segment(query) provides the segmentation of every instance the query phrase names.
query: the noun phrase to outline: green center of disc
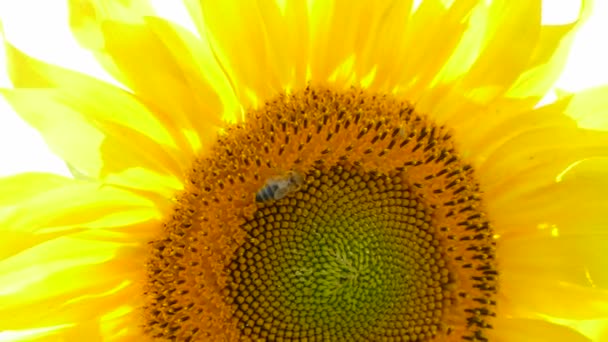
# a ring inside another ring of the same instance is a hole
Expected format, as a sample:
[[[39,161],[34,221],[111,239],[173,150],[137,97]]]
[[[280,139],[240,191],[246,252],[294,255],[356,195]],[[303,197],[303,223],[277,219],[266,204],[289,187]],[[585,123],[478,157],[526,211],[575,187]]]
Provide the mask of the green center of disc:
[[[381,340],[387,338],[400,338],[412,341],[424,341],[434,336],[441,322],[445,286],[449,280],[440,244],[435,240],[430,215],[408,186],[397,177],[367,173],[352,167],[338,166],[330,169],[309,171],[306,182],[298,192],[280,200],[261,203],[253,219],[243,226],[250,236],[238,250],[229,268],[227,299],[235,308],[235,316],[243,333],[255,339],[276,340]]]

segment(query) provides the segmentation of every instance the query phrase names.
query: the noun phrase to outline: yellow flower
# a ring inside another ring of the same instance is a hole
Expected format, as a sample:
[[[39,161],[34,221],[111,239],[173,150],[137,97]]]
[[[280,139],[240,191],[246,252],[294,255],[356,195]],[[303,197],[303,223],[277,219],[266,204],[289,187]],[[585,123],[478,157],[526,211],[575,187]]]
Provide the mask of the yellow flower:
[[[578,125],[596,121],[606,108],[607,88],[561,96],[552,104],[537,105],[561,72],[570,40],[586,13],[586,5],[574,24],[540,25],[541,1],[423,1],[416,6],[410,1],[184,1],[198,32],[193,33],[153,14],[147,1],[74,0],[70,2],[70,24],[75,36],[125,88],[119,88],[94,78],[35,60],[7,43],[10,76],[16,88],[0,90],[19,114],[42,133],[49,145],[79,176],[76,180],[38,172],[1,179],[0,331],[32,330],[32,339],[72,341],[96,340],[121,341],[166,340],[189,341],[257,340],[280,341],[588,341],[587,337],[562,323],[608,317],[606,214],[608,132]]]

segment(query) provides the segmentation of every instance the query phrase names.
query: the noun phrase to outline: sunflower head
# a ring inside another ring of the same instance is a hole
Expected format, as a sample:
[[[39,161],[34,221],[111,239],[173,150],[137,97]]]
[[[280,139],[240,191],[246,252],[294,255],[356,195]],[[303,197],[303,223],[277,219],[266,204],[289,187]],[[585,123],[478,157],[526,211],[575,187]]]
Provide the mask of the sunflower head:
[[[606,317],[605,266],[596,256],[604,250],[602,209],[608,137],[605,131],[581,127],[571,116],[594,105],[605,90],[560,96],[553,104],[538,105],[561,71],[570,37],[587,13],[584,5],[576,22],[553,26],[541,24],[541,2],[477,1],[366,2],[282,1],[184,1],[194,26],[191,31],[165,18],[146,1],[79,1],[69,1],[71,31],[121,87],[35,59],[6,43],[12,88],[0,90],[21,116],[42,132],[50,147],[68,163],[77,179],[30,173],[0,180],[15,201],[0,201],[6,252],[0,256],[0,279],[12,280],[0,288],[0,330],[16,330],[42,339],[132,341],[587,341],[586,337],[571,327],[576,320]]]
[[[484,212],[471,166],[460,161],[448,131],[429,122],[407,103],[386,95],[374,94],[358,89],[337,92],[329,89],[310,87],[300,92],[280,97],[246,116],[245,124],[230,127],[209,156],[196,162],[172,220],[166,224],[167,237],[155,242],[148,271],[150,281],[149,328],[153,335],[182,338],[200,330],[245,335],[254,339],[302,338],[378,340],[391,335],[416,341],[454,333],[485,339],[484,330],[490,328],[489,319],[495,315],[497,275],[493,234]],[[208,313],[208,319],[191,322],[191,312]],[[168,326],[167,317],[175,317]],[[180,266],[167,270],[168,265]]]

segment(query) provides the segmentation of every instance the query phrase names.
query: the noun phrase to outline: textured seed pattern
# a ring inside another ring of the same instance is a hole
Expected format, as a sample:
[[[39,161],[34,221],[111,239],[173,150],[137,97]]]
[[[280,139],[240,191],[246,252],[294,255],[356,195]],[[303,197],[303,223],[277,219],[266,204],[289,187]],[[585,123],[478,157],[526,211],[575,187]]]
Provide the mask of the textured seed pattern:
[[[230,268],[226,300],[237,307],[239,326],[245,336],[272,341],[283,339],[291,340],[376,341],[387,339],[425,340],[435,335],[440,326],[444,306],[453,295],[448,289],[449,275],[439,241],[434,238],[435,234],[430,214],[400,178],[367,173],[350,167],[337,166],[327,171],[313,170],[307,184],[294,197],[261,207],[243,227],[248,233],[248,241],[238,249]]]
[[[166,221],[163,235],[150,243],[146,305],[143,309],[146,333],[160,340],[199,341],[275,340],[280,341],[357,340],[388,341],[487,341],[486,333],[495,311],[498,277],[492,228],[483,211],[483,203],[472,167],[461,160],[453,144],[449,131],[415,112],[407,102],[388,96],[355,89],[343,91],[311,87],[293,94],[280,96],[247,114],[244,123],[225,128],[214,147],[204,152],[191,169],[184,192],[177,198],[173,215]],[[279,200],[256,201],[256,194],[272,179],[294,171],[306,177],[303,185]]]

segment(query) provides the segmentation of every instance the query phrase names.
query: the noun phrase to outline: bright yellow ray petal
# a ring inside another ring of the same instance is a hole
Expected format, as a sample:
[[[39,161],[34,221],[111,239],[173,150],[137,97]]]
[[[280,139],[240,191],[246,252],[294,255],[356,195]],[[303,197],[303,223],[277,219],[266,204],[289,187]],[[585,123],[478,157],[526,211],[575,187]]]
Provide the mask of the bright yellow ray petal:
[[[608,318],[604,318],[604,319],[586,322],[586,331],[588,331],[590,336],[593,336],[595,341],[608,341]]]
[[[576,29],[586,20],[590,12],[588,2],[584,2],[578,20],[570,24],[553,26],[540,26],[540,1],[515,3],[506,1],[498,1],[489,6],[478,6],[472,14],[471,27],[465,34],[454,54],[434,80],[437,88],[426,92],[424,96],[418,103],[418,108],[424,112],[428,112],[435,119],[453,126],[466,126],[463,131],[468,132],[477,129],[480,118],[484,119],[485,126],[492,126],[496,117],[504,117],[510,113],[532,108],[546,93],[556,80],[565,63],[569,47]],[[472,51],[481,51],[475,60]],[[465,140],[473,140],[467,134],[462,135]],[[519,18],[527,18],[522,24]],[[510,38],[515,34],[518,38],[514,40]],[[515,101],[519,97],[523,100]]]
[[[595,288],[608,289],[608,261],[605,257],[605,252],[608,248],[608,233],[596,234],[587,234],[583,231],[578,235],[571,234],[563,236],[559,236],[559,228],[550,226],[546,228],[548,237],[506,237],[500,239],[501,247],[498,256],[502,267],[510,272],[538,278],[538,282],[567,282]]]
[[[209,48],[205,41],[198,38],[183,28],[166,20],[154,17],[147,17],[146,23],[150,29],[166,47],[182,71],[189,87],[195,96],[194,100],[199,108],[198,112],[188,112],[190,120],[203,140],[209,138],[205,136],[216,136],[213,132],[217,126],[222,124],[222,119],[233,122],[241,118],[234,115],[240,112],[240,105],[237,101],[230,85],[211,53]]]
[[[538,100],[545,96],[549,89],[554,85],[561,73],[566,63],[570,46],[577,28],[585,21],[582,17],[580,19],[570,24],[563,25],[545,26],[541,27],[540,35],[535,50],[530,59],[529,65],[527,70],[521,74],[510,90],[506,94],[507,97],[534,97]]]
[[[551,282],[568,282],[591,287],[608,289],[608,264],[604,255],[608,247],[608,233],[605,229],[608,224],[608,219],[605,214],[608,203],[606,196],[608,185],[605,175],[608,158],[597,158],[584,160],[575,164],[563,175],[548,185],[541,186],[538,191],[527,193],[520,197],[513,199],[510,205],[503,204],[500,210],[495,210],[493,216],[496,226],[500,228],[497,232],[500,236],[499,257],[504,268],[519,272]]]
[[[72,267],[49,275],[44,280],[30,284],[17,294],[13,294],[1,296],[3,305],[0,309],[0,330],[18,330],[30,328],[33,322],[43,327],[64,324],[71,324],[95,318],[110,312],[123,305],[138,305],[141,298],[141,288],[133,283],[133,274],[137,275],[140,266],[119,259],[97,264],[92,264]]]
[[[591,342],[591,340],[583,335],[568,327],[554,324],[544,320],[524,319],[504,319],[497,319],[494,325],[494,329],[490,329],[488,332],[490,336],[490,341],[503,342],[525,341],[528,342]]]
[[[455,1],[447,8],[444,1],[423,1],[412,17],[408,26],[404,42],[400,44],[405,47],[394,66],[396,81],[401,92],[412,102],[419,102],[421,97],[429,91],[431,83],[455,51],[469,25],[469,18],[475,7],[480,5],[478,1]],[[451,32],[447,36],[446,32]],[[441,40],[441,44],[436,43]]]
[[[2,237],[3,241],[2,245],[3,249],[0,253],[0,260],[4,259],[19,253],[27,249],[50,240],[51,240],[81,232],[87,228],[79,227],[70,227],[62,229],[48,232],[39,233],[35,233],[20,231],[4,231],[0,233]]]
[[[467,15],[478,1],[458,1],[447,7],[442,1],[425,1],[420,4],[415,13],[411,15],[412,1],[396,2],[351,2],[347,1],[333,2],[318,1],[311,5],[311,71],[313,79],[321,81],[329,80],[340,85],[359,84],[386,91],[391,91],[397,87],[409,100],[414,101],[435,76],[454,49],[466,27]],[[429,20],[433,21],[437,25],[428,26]],[[435,43],[439,40],[443,41],[439,47]],[[449,31],[450,35],[446,36],[444,31]],[[428,50],[432,49],[433,53],[429,55]]]
[[[473,96],[477,100],[486,100],[501,94],[510,87],[525,69],[540,36],[541,20],[541,1],[536,0],[532,1],[513,2],[508,0],[502,1],[493,1],[489,7],[488,16],[488,26],[486,27],[484,40],[485,44],[480,53],[478,58],[464,78],[461,85],[462,89],[485,90]],[[500,60],[500,66],[496,64]]]
[[[104,93],[99,93],[92,97],[73,97],[73,93],[59,89],[52,89],[27,89],[3,90],[2,94],[21,116],[31,125],[40,131],[51,149],[69,164],[90,177],[104,179],[108,176],[135,167],[145,167],[148,172],[162,175],[163,182],[152,186],[151,191],[166,192],[164,188],[172,188],[174,192],[181,187],[179,179],[183,173],[183,168],[167,150],[135,128],[124,126],[117,122],[112,122],[110,113],[132,110],[133,116],[137,114],[135,105],[125,108],[120,104],[136,104],[136,102],[120,102],[117,97],[110,97],[112,101],[103,102],[99,99],[104,97]],[[137,188],[146,186],[133,181],[130,186]],[[66,135],[66,128],[72,133]]]
[[[13,100],[13,105],[23,108],[23,114],[29,123],[41,130],[52,149],[68,162],[70,166],[90,177],[100,177],[127,167],[137,165],[140,160],[150,160],[154,151],[155,166],[148,165],[154,170],[181,176],[182,172],[189,160],[188,154],[182,152],[186,144],[182,135],[165,122],[163,116],[153,112],[129,93],[91,77],[42,62],[24,54],[8,44],[9,69],[14,85],[20,88],[42,88],[53,87],[53,90],[11,91],[5,90]],[[103,144],[101,133],[110,136],[112,141],[120,141],[120,148],[106,141],[102,147],[110,150],[111,159],[118,161],[118,165],[109,163],[101,171],[104,150],[100,155],[93,153],[78,153],[82,145],[86,146]],[[58,116],[69,115],[74,134],[81,133],[82,139],[76,144],[59,131],[53,133],[54,125],[59,130],[65,126],[58,124]],[[49,115],[51,108],[61,108],[61,112],[53,113],[53,118]],[[49,101],[58,102],[46,108],[44,104]],[[43,132],[46,124],[50,124],[49,131]]]
[[[115,20],[130,23],[142,23],[144,16],[155,14],[151,5],[148,0],[69,0],[70,16],[70,24],[75,36],[81,45],[93,49],[102,49],[104,45],[103,39],[103,35],[100,29],[100,23],[105,20]]]
[[[95,320],[85,320],[80,322],[74,326],[64,330],[61,335],[61,337],[67,340],[80,341],[103,342],[104,340],[108,340],[108,336],[103,336],[99,326],[99,323]]]
[[[371,89],[381,89],[387,91],[391,91],[396,81],[395,79],[403,69],[402,59],[411,51],[405,44],[408,34],[411,30],[409,24],[413,1],[385,1],[381,2],[375,2],[373,6],[365,7],[365,16],[370,18],[365,20],[371,22],[369,35],[356,35],[355,42],[356,61],[353,70],[364,87],[369,85]],[[348,6],[348,2],[341,5]],[[372,78],[367,81],[367,77]]]
[[[59,339],[57,331],[66,327],[66,326],[60,327],[40,327],[21,330],[4,331],[0,332],[0,341],[21,342],[41,342],[58,341]]]
[[[137,313],[137,308],[134,308],[127,305],[124,305],[116,310],[100,318],[100,329],[107,338],[113,341],[144,341],[149,340],[149,337],[143,336],[141,327],[142,325],[142,318]]]
[[[306,1],[300,0],[287,1],[283,6],[276,6],[272,1],[259,1],[260,16],[263,22],[268,45],[269,57],[273,66],[276,70],[280,85],[287,89],[297,89],[302,88],[306,85],[309,56],[309,28]],[[238,55],[239,59],[248,58],[244,55]]]
[[[47,227],[72,225],[78,222],[88,222],[95,218],[101,218],[112,213],[117,213],[127,209],[149,208],[156,210],[152,201],[138,196],[128,191],[117,189],[111,186],[85,182],[75,181],[71,184],[38,193],[19,203],[15,207],[11,214],[6,216],[3,222],[3,230],[19,230],[35,232],[39,229]]]
[[[362,52],[366,37],[370,37],[371,32],[379,22],[382,16],[390,8],[390,4],[383,2],[374,3],[364,2],[354,2],[346,1],[313,1],[310,6],[310,62],[311,76],[314,81],[325,82],[331,79],[332,83],[336,83],[341,86],[345,86],[349,81],[354,81],[354,70],[348,68],[337,78],[333,76],[341,66],[350,59],[356,59]]]
[[[599,87],[590,89],[573,95],[573,98],[565,112],[570,116],[576,119],[579,126],[586,128],[608,131],[608,86]]]
[[[20,113],[21,117],[32,126],[42,132],[45,140],[52,151],[68,163],[81,172],[92,177],[99,177],[103,165],[99,149],[104,139],[103,133],[89,124],[77,113],[54,102],[50,108],[44,108],[44,112],[34,109],[38,104],[23,96],[25,92],[18,92],[5,90],[1,92],[16,111]],[[49,109],[58,107],[63,110],[53,113],[52,118],[43,114]],[[65,134],[67,129],[72,134]],[[40,92],[34,89],[31,93]]]
[[[117,79],[124,82],[124,77],[109,55],[108,56],[104,48],[105,44],[103,33],[101,29],[101,22],[108,20],[114,20],[129,23],[142,24],[145,16],[153,15],[154,11],[148,0],[68,0],[69,11],[70,27],[75,37],[81,46],[93,51],[98,61],[102,64],[105,69]]]
[[[0,220],[2,229],[0,233],[2,244],[0,251],[0,260],[15,254],[25,249],[43,242],[63,236],[72,234],[84,230],[84,228],[76,227],[67,227],[63,229],[42,233],[36,232],[36,227],[26,227],[29,231],[17,229],[13,229],[5,223],[9,221],[20,211],[18,204],[25,203],[36,197],[48,192],[52,192],[62,189],[69,188],[75,184],[74,180],[57,175],[40,173],[26,173],[8,177],[0,178]]]
[[[438,78],[439,82],[452,79],[458,75],[449,88],[431,92],[419,101],[420,110],[427,112],[441,122],[450,119],[457,122],[466,116],[478,123],[478,115],[483,115],[483,112],[473,111],[472,104],[487,104],[498,98],[508,90],[526,67],[539,37],[541,25],[540,18],[540,1],[513,2],[506,0],[492,2],[488,5],[480,4],[474,13],[468,35],[464,37],[464,44],[455,53],[454,60],[459,63],[448,63]],[[469,51],[479,51],[475,60],[470,60],[473,54]]]
[[[59,175],[47,173],[35,172],[29,172],[0,178],[0,207],[11,206],[35,195],[41,193],[73,183],[73,180]]]
[[[596,319],[608,316],[608,290],[600,289],[561,282],[549,277],[543,279],[542,274],[533,274],[520,272],[516,269],[502,269],[501,274],[501,284],[500,293],[503,303],[510,313],[525,316],[540,314],[561,318],[578,320],[587,319]],[[569,253],[565,249],[562,253]]]
[[[107,242],[92,242],[78,238],[77,233],[72,236],[62,237],[42,243],[0,261],[0,269],[2,270],[0,288],[0,294],[10,297],[11,294],[16,293],[23,296],[20,289],[40,282],[54,274],[75,267],[105,262],[111,259],[116,255],[118,248],[123,247],[125,243]],[[53,289],[52,291],[61,291],[61,289]],[[40,292],[40,296],[44,297],[44,293]],[[18,301],[15,297],[12,301]],[[31,300],[36,300],[33,296]]]
[[[207,128],[220,121],[222,110],[222,105],[219,99],[210,86],[198,75],[188,73],[196,69],[192,55],[181,56],[178,60],[165,43],[151,28],[148,22],[144,25],[130,25],[111,21],[104,22],[103,29],[107,52],[113,59],[124,75],[126,84],[139,96],[140,100],[153,107],[159,112],[164,114],[165,121],[172,121],[171,129],[189,131],[201,130],[201,135],[205,134],[211,129]],[[199,150],[202,145],[199,134],[189,134],[188,137],[194,151]],[[173,36],[169,33],[162,38],[169,39]],[[154,21],[158,30],[160,19]],[[171,47],[177,47],[178,43],[174,43]]]
[[[268,42],[258,4],[250,1],[230,1],[212,2],[202,1],[200,3],[209,41],[212,45],[213,51],[231,81],[237,97],[244,108],[255,107],[261,104],[281,89],[280,70],[271,57]],[[277,3],[269,2],[266,6],[277,7]]]
[[[129,127],[135,127],[159,143],[173,147],[177,146],[175,141],[179,141],[179,136],[172,136],[171,126],[163,120],[162,115],[151,110],[138,102],[137,98],[123,90],[87,75],[49,64],[25,54],[10,44],[6,43],[8,71],[13,85],[17,88],[62,88],[74,93],[74,98],[78,92],[80,98],[91,97],[96,98],[98,95],[101,102],[116,103],[123,109],[104,113],[98,113],[98,117],[90,118],[94,120],[103,119],[107,121],[117,122]]]
[[[41,187],[38,193],[20,201],[3,211],[2,220],[0,260],[21,252],[38,244],[64,236],[71,235],[93,229],[104,229],[108,232],[115,228],[118,235],[122,232],[122,242],[129,236],[132,240],[149,238],[155,234],[154,224],[149,224],[144,231],[138,226],[137,222],[149,222],[157,219],[160,214],[154,203],[144,198],[139,197],[129,192],[95,184],[72,181],[72,183],[45,190]],[[18,192],[15,197],[19,198]]]
[[[505,205],[516,196],[521,196],[535,189],[539,190],[555,182],[556,177],[571,164],[582,159],[608,155],[608,132],[590,130],[578,128],[575,121],[563,114],[568,105],[570,99],[566,98],[555,103],[532,111],[525,111],[507,116],[504,121],[489,127],[481,126],[470,134],[478,141],[464,150],[471,154],[473,163],[477,166],[481,182],[492,201],[490,205],[497,208]]]
[[[556,228],[561,235],[586,234],[603,234],[608,218],[603,214],[608,204],[608,200],[605,195],[608,190],[608,180],[606,180],[605,171],[608,164],[608,157],[584,159],[569,166],[565,174],[559,173],[541,183],[529,185],[521,191],[514,189],[490,204],[490,209],[494,220],[500,227],[498,233],[508,237],[522,235],[530,237],[548,236],[548,228]]]
[[[101,341],[124,342],[139,341],[143,342],[151,340],[148,336],[144,336],[141,327],[141,323],[137,318],[136,312],[127,309],[123,310],[118,311],[127,311],[117,317],[110,319],[100,318],[102,319],[84,322],[75,326],[61,330],[61,336],[67,340],[80,341],[89,341],[91,336],[99,337]],[[109,315],[115,316],[113,313]]]
[[[84,47],[92,50],[104,67],[118,79],[132,89],[163,118],[163,122],[175,136],[183,135],[177,140],[183,153],[189,153],[192,149],[197,150],[206,142],[201,142],[199,138],[206,141],[215,135],[209,132],[216,129],[224,113],[228,120],[234,120],[236,104],[231,91],[217,64],[210,53],[206,43],[195,37],[185,29],[153,16],[153,11],[148,1],[104,1],[86,0],[70,2],[71,29]],[[223,109],[227,112],[222,113],[222,104],[226,105]]]
[[[138,306],[139,283],[145,251],[142,247],[160,231],[161,225],[158,221],[159,211],[151,201],[124,190],[88,182],[60,179],[58,186],[47,185],[46,190],[31,195],[22,199],[2,218],[2,257],[0,261],[0,300],[3,304],[0,308],[0,330],[32,329],[32,322],[41,327],[79,323],[71,330],[84,329],[81,324],[89,319],[94,319],[130,303],[133,307]],[[40,182],[43,177],[10,177],[23,182],[29,179]],[[14,235],[19,235],[15,241],[9,239]]]

